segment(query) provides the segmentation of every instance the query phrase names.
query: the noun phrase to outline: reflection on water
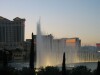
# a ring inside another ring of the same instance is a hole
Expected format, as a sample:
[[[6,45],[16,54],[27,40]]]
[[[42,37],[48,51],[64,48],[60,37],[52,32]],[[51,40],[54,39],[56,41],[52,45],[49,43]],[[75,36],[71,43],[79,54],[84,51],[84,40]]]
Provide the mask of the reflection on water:
[[[90,69],[93,70],[97,68],[97,62],[84,62],[80,63],[70,64],[67,64],[68,67],[70,65],[71,67],[71,65],[75,67],[78,66],[82,66],[80,65],[85,66]]]
[[[66,64],[66,67],[72,67],[81,66],[85,66],[90,69],[93,70],[97,68],[97,62],[86,62],[82,63],[76,63],[70,64]],[[13,66],[11,67],[16,67],[16,69],[22,69],[22,67],[29,67],[29,63],[27,62],[19,62],[15,63],[9,63],[9,65]],[[58,67],[61,67],[61,65],[58,65]]]

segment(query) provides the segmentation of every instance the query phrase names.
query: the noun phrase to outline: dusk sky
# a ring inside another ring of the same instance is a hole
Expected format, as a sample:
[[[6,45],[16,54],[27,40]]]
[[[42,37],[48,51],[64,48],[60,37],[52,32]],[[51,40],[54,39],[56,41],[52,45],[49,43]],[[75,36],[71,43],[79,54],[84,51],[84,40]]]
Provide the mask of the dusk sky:
[[[42,31],[46,34],[52,34],[57,38],[64,38],[79,37],[82,41],[82,45],[95,45],[96,43],[100,43],[100,0],[0,0],[0,16],[7,18],[11,20],[16,17],[24,18],[26,19],[25,26],[25,39],[30,38],[31,38],[31,33],[34,32],[32,33],[36,34],[36,26],[40,16],[41,16],[41,23]]]

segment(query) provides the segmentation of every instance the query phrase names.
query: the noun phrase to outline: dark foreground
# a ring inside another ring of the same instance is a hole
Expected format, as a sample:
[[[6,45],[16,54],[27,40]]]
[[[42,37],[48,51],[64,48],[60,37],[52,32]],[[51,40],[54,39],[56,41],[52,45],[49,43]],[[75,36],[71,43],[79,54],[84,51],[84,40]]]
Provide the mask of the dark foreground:
[[[62,71],[59,70],[58,67],[48,66],[44,68],[43,67],[39,68],[37,72],[35,70],[35,73],[33,73],[34,71],[29,68],[27,68],[25,67],[20,70],[16,69],[15,69],[12,67],[4,67],[0,68],[0,75],[62,75]],[[86,68],[88,67],[83,66],[79,66],[77,67],[76,67],[70,70],[66,70],[66,75],[98,75],[100,74],[97,74],[97,70],[91,71],[91,69]],[[99,69],[99,71],[100,71],[100,70]]]

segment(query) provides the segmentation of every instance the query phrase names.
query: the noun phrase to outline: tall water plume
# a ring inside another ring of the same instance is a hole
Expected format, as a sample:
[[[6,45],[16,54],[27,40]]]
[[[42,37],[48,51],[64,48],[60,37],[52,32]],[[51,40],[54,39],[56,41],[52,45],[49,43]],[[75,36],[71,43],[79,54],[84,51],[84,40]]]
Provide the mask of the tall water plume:
[[[37,55],[37,62],[36,66],[39,67],[41,64],[41,56],[42,52],[41,54],[42,50],[42,35],[41,37],[42,34],[40,26],[40,19],[38,23],[37,21],[37,30],[36,43]]]
[[[39,21],[37,24],[37,36],[36,38],[37,44],[36,43],[37,47],[36,50],[37,48],[37,67],[39,67],[43,66],[43,67],[47,66],[51,66],[55,65],[55,64],[58,60],[57,56],[58,56],[57,52],[58,54],[57,50],[59,50],[55,48],[59,48],[54,45],[58,43],[53,41],[53,36],[51,35],[46,35],[42,34],[40,20]]]

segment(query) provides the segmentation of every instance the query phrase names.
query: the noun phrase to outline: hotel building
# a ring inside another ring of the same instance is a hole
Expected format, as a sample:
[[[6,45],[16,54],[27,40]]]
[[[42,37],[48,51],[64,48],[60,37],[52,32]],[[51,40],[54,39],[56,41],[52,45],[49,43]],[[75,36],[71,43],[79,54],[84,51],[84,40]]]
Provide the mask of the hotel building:
[[[21,60],[25,59],[24,43],[24,38],[25,24],[25,19],[22,19],[18,17],[14,18],[13,21],[10,20],[0,16],[0,51],[3,52],[1,51],[6,51],[7,49],[7,51],[12,53],[11,59],[13,59],[11,61]]]
[[[20,44],[21,45],[24,41],[24,35],[25,23],[25,19],[22,19],[18,17],[14,18],[13,21],[11,21],[5,18],[0,16],[0,43],[1,49],[3,47],[17,45],[15,44]]]

